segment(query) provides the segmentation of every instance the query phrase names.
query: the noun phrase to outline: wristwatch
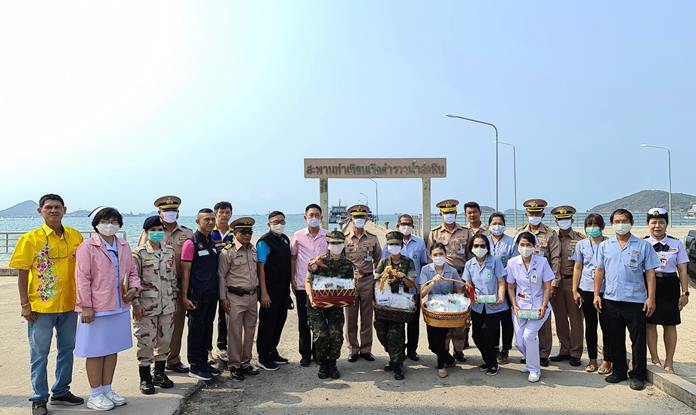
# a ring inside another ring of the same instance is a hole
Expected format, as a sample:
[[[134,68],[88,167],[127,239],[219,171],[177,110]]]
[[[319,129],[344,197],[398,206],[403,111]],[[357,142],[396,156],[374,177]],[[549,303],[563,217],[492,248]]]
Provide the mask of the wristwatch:
[[[687,298],[690,294],[689,291],[684,291],[682,294],[682,296],[687,296]]]

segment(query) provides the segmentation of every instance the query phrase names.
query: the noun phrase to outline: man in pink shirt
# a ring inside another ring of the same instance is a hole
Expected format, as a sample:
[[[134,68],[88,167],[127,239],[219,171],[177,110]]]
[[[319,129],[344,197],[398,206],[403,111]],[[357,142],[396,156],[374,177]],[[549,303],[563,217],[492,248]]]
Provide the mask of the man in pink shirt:
[[[316,204],[311,204],[306,207],[304,218],[309,226],[294,233],[291,243],[291,286],[296,298],[296,304],[298,319],[299,341],[299,351],[301,355],[300,366],[309,366],[311,362],[313,353],[312,349],[311,334],[307,319],[307,295],[305,289],[305,282],[309,261],[326,253],[328,249],[326,237],[327,231],[321,228],[322,212],[321,207]]]

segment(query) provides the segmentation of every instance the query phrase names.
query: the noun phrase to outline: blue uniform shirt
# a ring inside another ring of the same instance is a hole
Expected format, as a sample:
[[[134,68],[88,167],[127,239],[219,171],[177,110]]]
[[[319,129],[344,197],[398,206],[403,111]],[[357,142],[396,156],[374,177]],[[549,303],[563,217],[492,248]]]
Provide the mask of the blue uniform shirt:
[[[500,259],[489,254],[485,258],[483,266],[480,265],[477,258],[473,258],[466,262],[464,269],[463,276],[464,280],[473,284],[475,288],[476,295],[495,295],[498,299],[498,281],[507,275]],[[507,310],[509,307],[505,301],[501,304],[484,304],[474,303],[472,306],[473,312],[482,313],[485,305],[485,310],[487,314],[491,314]]]
[[[514,240],[511,236],[503,234],[502,238],[496,243],[491,235],[489,236],[489,240],[491,248],[491,254],[501,260],[503,267],[506,267],[509,259],[518,255],[517,248],[515,244]]]
[[[581,262],[583,266],[581,276],[579,283],[579,288],[586,292],[594,292],[594,277],[596,268],[595,261],[595,254],[598,249],[599,244],[594,244],[589,238],[578,241],[572,254],[570,260],[577,262]],[[605,282],[604,280],[600,292],[604,292]]]
[[[430,294],[449,294],[454,293],[457,287],[461,288],[463,285],[448,281],[442,281],[434,284],[434,286],[430,292]],[[434,278],[436,274],[434,263],[431,263],[421,268],[421,272],[417,280],[418,291],[427,282]],[[445,264],[441,276],[444,278],[459,280],[460,278],[456,269],[448,264]]]
[[[643,273],[648,270],[654,270],[660,266],[660,260],[650,243],[631,235],[625,247],[621,247],[616,237],[611,237],[600,244],[597,250],[595,263],[597,267],[605,270],[605,285],[604,298],[608,300],[638,303],[643,303],[647,298],[647,290]]]
[[[408,241],[405,241],[402,249],[401,254],[411,259],[414,263],[416,276],[420,276],[422,267],[428,264],[427,250],[423,239],[412,234]],[[385,259],[389,254],[387,247],[385,244],[382,250],[381,259]],[[414,295],[417,291],[416,287],[408,291]]]

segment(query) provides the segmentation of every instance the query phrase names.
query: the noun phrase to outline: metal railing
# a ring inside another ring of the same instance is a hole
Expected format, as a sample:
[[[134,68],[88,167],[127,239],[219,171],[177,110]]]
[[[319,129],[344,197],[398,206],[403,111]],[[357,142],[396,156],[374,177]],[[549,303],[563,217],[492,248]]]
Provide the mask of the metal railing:
[[[0,259],[9,258],[10,255],[14,250],[18,241],[26,232],[18,231],[0,231]],[[91,238],[97,232],[93,230],[81,230],[80,232],[85,239]],[[127,235],[125,231],[117,231],[117,237],[124,239],[127,239]]]

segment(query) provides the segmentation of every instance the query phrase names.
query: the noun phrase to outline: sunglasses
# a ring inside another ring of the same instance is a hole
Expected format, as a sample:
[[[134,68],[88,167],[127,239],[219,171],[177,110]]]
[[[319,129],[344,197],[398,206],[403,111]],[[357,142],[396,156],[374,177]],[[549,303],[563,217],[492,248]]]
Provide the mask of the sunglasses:
[[[473,248],[485,248],[488,247],[484,244],[475,244],[474,243]]]

